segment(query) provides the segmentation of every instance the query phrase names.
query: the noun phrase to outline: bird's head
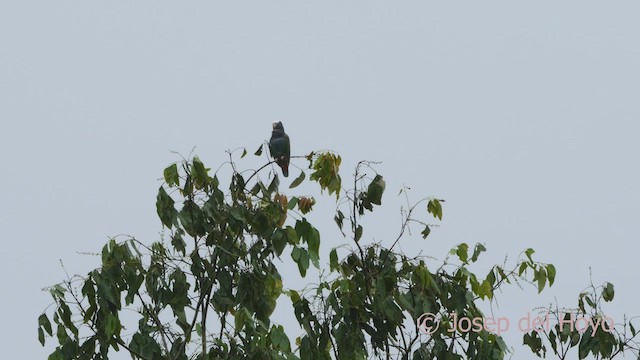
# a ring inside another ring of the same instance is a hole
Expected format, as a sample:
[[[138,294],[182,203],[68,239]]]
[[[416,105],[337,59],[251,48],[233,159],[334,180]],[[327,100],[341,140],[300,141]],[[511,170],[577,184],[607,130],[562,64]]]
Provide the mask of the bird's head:
[[[274,131],[280,131],[284,132],[284,128],[283,127],[282,122],[274,122],[272,125]]]

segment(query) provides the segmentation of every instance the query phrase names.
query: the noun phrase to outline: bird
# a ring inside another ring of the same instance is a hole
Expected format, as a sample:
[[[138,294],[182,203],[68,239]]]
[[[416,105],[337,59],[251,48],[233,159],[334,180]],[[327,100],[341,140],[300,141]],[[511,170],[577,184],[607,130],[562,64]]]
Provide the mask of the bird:
[[[269,143],[269,149],[272,156],[277,164],[282,170],[284,177],[288,177],[288,170],[290,159],[290,143],[289,136],[285,132],[282,122],[274,122],[272,125],[273,128],[271,137]]]

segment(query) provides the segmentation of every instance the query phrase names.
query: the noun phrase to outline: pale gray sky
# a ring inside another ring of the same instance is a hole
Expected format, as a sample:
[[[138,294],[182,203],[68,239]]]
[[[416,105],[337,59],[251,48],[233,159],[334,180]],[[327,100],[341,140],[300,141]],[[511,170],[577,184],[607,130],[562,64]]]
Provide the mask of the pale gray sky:
[[[163,167],[177,159],[170,150],[188,154],[192,148],[212,168],[227,160],[224,150],[245,145],[251,152],[269,137],[271,122],[281,120],[292,139],[293,154],[302,155],[316,149],[330,149],[342,154],[344,177],[360,159],[382,161],[377,170],[387,178],[386,208],[371,218],[372,226],[364,238],[391,239],[399,223],[397,192],[404,183],[411,187],[414,200],[430,194],[446,199],[443,224],[425,241],[405,241],[402,248],[409,253],[421,250],[440,259],[458,242],[483,242],[489,248],[477,270],[483,274],[508,254],[512,263],[523,248],[535,247],[537,259],[557,265],[557,284],[536,297],[534,289],[512,289],[500,295],[496,315],[519,317],[534,307],[557,299],[561,305],[575,305],[577,295],[588,283],[591,266],[596,284],[609,280],[617,286],[612,316],[639,315],[636,268],[640,195],[638,161],[640,124],[640,4],[636,1],[464,1],[460,2],[392,1],[228,1],[7,1],[0,4],[0,118],[2,122],[0,153],[4,170],[0,180],[3,292],[0,303],[4,312],[4,358],[44,358],[53,348],[38,345],[35,319],[50,302],[50,296],[39,289],[63,279],[60,258],[71,273],[87,273],[100,259],[75,253],[98,251],[109,236],[126,233],[148,242],[158,240],[161,227],[155,212],[155,197]],[[332,222],[331,202],[327,201],[312,218],[323,233],[326,249],[340,244]],[[521,332],[505,334],[518,359],[533,358],[521,345]],[[261,165],[253,158],[246,166]]]

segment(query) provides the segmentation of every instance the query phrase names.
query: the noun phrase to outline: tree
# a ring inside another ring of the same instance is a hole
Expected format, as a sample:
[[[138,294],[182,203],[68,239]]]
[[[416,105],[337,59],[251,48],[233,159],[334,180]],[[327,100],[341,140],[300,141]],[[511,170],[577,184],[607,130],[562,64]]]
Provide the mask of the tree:
[[[50,359],[107,359],[110,351],[127,351],[134,359],[361,359],[366,358],[429,359],[503,359],[508,350],[498,327],[477,326],[470,319],[483,319],[480,302],[493,300],[497,289],[515,282],[527,281],[541,291],[555,282],[555,266],[533,260],[534,249],[526,249],[513,266],[495,265],[483,278],[468,269],[487,249],[481,244],[457,244],[440,266],[423,256],[410,257],[396,251],[398,242],[407,240],[409,226],[420,226],[422,239],[431,233],[428,217],[443,218],[442,200],[431,196],[402,208],[403,221],[396,239],[389,243],[365,242],[362,218],[381,205],[386,183],[370,162],[358,162],[349,190],[343,186],[340,174],[341,157],[331,152],[313,152],[303,157],[310,165],[284,190],[275,171],[262,178],[272,161],[257,170],[240,171],[231,151],[227,168],[232,171],[228,183],[220,183],[220,170],[212,173],[198,157],[184,159],[164,169],[164,184],[158,189],[156,211],[167,233],[166,239],[147,245],[133,238],[123,240],[111,239],[102,249],[100,266],[84,276],[75,275],[49,288],[55,307],[38,318],[38,337],[43,346],[54,331],[58,344]],[[544,339],[558,357],[563,359],[569,347],[579,345],[581,359],[590,352],[607,359],[634,347],[635,329],[628,323],[632,336],[597,331],[580,333],[556,329],[546,333]],[[335,222],[350,246],[331,249],[328,255],[320,253],[320,232],[305,217],[316,205],[313,197],[292,195],[308,177],[319,185],[320,191],[336,198]],[[311,265],[322,270],[322,280],[308,291],[286,290],[276,260],[291,257],[303,278]],[[291,300],[300,329],[287,329],[271,320],[277,299],[284,294]],[[547,353],[542,338],[535,329],[525,335],[524,341],[539,357]],[[586,313],[584,302],[597,310],[593,295],[580,294],[580,310]],[[613,285],[604,284],[602,300],[613,300]],[[469,319],[469,330],[463,331],[455,319]],[[287,333],[302,331],[292,344]],[[263,145],[254,154],[262,156]]]

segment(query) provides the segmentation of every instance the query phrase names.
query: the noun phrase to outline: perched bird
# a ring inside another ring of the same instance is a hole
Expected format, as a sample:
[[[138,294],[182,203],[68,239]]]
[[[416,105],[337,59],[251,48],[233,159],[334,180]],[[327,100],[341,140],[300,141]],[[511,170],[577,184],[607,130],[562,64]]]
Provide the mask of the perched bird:
[[[284,131],[283,124],[280,122],[273,123],[273,128],[272,135],[269,142],[269,148],[271,155],[275,160],[278,165],[282,170],[284,177],[288,177],[288,170],[290,159],[290,141],[288,135]]]

